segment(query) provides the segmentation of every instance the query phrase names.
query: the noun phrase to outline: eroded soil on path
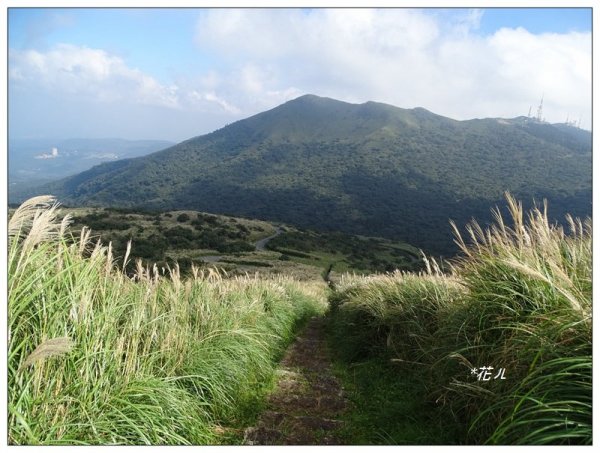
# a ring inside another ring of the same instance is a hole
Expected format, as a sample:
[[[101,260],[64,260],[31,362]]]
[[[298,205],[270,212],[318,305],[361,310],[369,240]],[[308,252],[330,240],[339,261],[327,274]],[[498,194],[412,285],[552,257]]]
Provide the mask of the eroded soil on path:
[[[339,417],[346,409],[348,405],[339,381],[333,374],[325,338],[323,318],[312,318],[305,328],[290,347],[280,365],[277,387],[268,399],[267,410],[261,415],[256,426],[246,429],[244,435],[244,443],[248,445],[340,445],[344,442],[337,434],[342,425]]]

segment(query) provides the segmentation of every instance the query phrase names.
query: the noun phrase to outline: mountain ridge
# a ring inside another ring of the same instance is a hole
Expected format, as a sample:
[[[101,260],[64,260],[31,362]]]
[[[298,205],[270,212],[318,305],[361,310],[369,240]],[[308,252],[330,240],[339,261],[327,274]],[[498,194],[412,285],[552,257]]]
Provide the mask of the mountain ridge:
[[[312,95],[306,95],[207,134],[195,137],[147,156],[104,164],[41,189],[49,191],[66,203],[124,207],[143,206],[155,209],[191,209],[291,223],[303,227],[360,234],[371,233],[412,243],[430,251],[446,253],[453,248],[447,220],[454,219],[460,226],[474,216],[485,222],[490,218],[489,209],[502,202],[503,193],[508,190],[528,204],[547,197],[557,220],[566,212],[581,216],[591,212],[591,134],[527,119],[478,119],[459,121],[441,116],[422,108],[404,109],[376,102],[353,104]]]

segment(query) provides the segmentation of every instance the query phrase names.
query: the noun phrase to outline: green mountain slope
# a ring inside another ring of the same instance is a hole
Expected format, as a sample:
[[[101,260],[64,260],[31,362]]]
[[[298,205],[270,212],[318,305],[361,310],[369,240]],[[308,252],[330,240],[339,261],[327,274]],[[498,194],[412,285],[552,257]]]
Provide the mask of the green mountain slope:
[[[565,211],[582,216],[591,213],[591,133],[561,125],[539,124],[525,118],[457,121],[434,114],[422,108],[408,110],[373,102],[357,105],[311,95],[306,95],[265,112],[145,157],[108,163],[39,189],[56,195],[63,203],[162,209],[191,209],[285,222],[303,227],[390,237],[414,244],[434,253],[452,253],[453,247],[448,221],[451,217],[461,226],[474,216],[484,223],[489,220],[489,208],[502,202],[503,191],[508,190],[523,201],[546,198],[550,201],[551,217],[560,219]]]

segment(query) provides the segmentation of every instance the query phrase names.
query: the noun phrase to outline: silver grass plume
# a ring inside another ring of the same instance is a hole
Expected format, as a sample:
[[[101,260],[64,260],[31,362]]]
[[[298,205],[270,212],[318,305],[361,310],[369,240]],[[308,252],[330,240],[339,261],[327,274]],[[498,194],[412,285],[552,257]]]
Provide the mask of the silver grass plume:
[[[33,364],[44,360],[49,357],[61,355],[65,354],[71,351],[75,343],[68,337],[59,337],[47,340],[46,340],[36,347],[36,348],[25,360],[18,369],[18,372]]]

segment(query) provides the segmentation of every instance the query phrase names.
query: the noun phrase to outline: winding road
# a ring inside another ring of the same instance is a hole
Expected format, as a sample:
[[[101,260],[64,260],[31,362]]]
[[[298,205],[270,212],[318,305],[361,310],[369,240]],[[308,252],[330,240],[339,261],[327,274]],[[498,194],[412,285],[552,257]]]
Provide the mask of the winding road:
[[[278,236],[284,231],[281,227],[277,227],[275,234],[271,236],[264,238],[260,240],[255,243],[255,247],[256,251],[264,251],[266,246],[269,241]]]

